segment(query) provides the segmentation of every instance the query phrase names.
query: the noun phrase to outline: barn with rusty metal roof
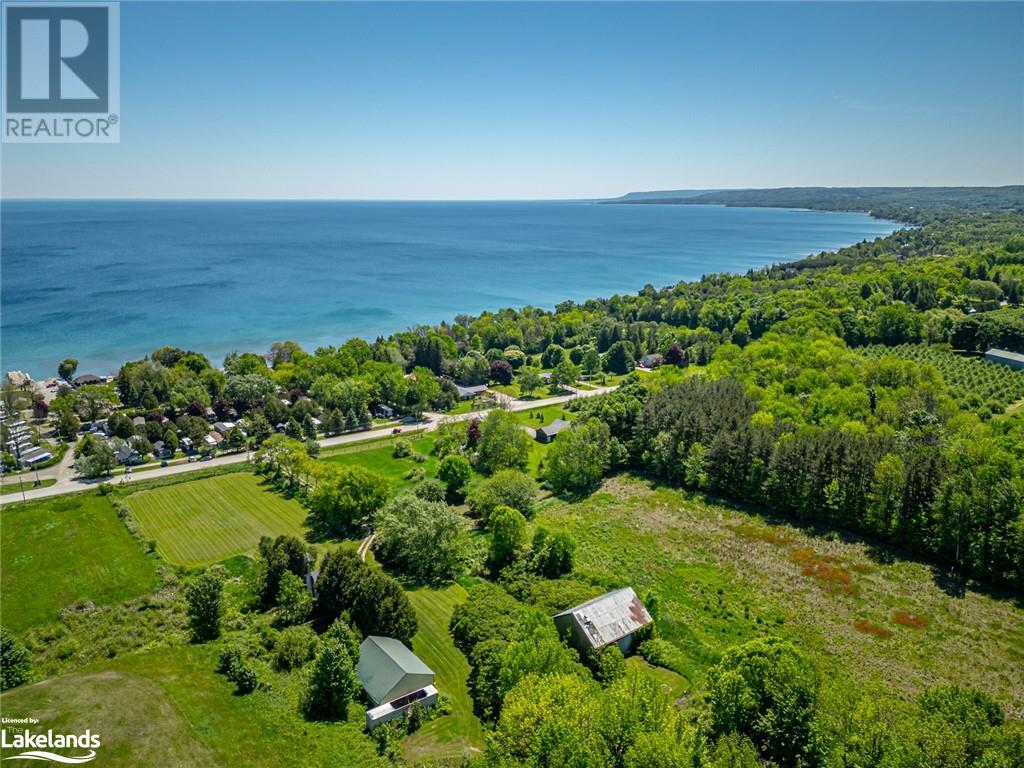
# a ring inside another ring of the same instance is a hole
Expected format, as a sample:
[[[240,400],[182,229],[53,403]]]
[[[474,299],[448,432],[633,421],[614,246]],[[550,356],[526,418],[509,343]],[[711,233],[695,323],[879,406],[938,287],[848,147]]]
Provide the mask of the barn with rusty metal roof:
[[[554,621],[560,633],[568,635],[573,645],[583,653],[616,643],[624,654],[632,650],[636,633],[654,621],[632,588],[626,587],[605,594],[556,615]]]

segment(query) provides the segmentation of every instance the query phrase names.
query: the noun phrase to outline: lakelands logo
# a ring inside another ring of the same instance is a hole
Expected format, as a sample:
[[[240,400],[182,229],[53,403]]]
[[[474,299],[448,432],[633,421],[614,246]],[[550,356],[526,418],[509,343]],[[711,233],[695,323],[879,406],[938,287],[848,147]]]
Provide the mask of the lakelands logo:
[[[56,733],[51,729],[43,733],[34,733],[28,729],[9,729],[4,727],[0,735],[0,745],[5,753],[10,750],[22,750],[17,754],[3,756],[5,760],[24,760],[43,761],[71,765],[87,763],[93,760],[97,754],[96,750],[101,746],[99,735],[93,734],[88,729],[79,734],[66,734]],[[78,754],[63,754],[69,750],[75,750]],[[9,718],[4,718],[4,723],[11,722]],[[61,750],[60,754],[52,750]]]
[[[4,90],[3,141],[11,143],[118,143],[120,135],[119,3],[100,3],[10,2],[3,4],[4,75],[2,80]]]

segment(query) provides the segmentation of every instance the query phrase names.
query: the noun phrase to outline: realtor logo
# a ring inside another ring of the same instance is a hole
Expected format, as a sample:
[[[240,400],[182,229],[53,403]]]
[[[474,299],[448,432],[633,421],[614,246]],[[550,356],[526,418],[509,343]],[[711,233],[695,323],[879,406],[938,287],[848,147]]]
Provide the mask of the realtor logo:
[[[84,3],[72,5],[48,2],[12,2],[3,4],[4,76],[4,107],[3,142],[119,142],[119,7],[117,3]]]

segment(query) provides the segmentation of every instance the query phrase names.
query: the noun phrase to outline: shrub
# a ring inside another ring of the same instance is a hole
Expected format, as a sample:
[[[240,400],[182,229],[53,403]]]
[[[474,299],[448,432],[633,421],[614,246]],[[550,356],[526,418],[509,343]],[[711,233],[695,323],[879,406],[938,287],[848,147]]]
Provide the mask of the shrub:
[[[295,626],[284,629],[275,643],[273,660],[275,668],[279,670],[289,670],[302,667],[314,657],[317,648],[318,638],[315,632],[307,626]]]
[[[393,458],[406,458],[412,455],[413,451],[411,442],[407,439],[403,438],[399,438],[394,443],[392,452]]]
[[[667,640],[659,638],[650,638],[639,645],[638,652],[648,663],[671,670],[683,675],[687,673],[687,664],[686,657],[678,647]]]
[[[573,568],[576,543],[572,536],[566,532],[560,532],[552,535],[544,528],[538,528],[534,536],[530,556],[530,566],[532,570],[548,579],[555,579],[562,575],[569,573]]]
[[[446,494],[446,490],[444,484],[439,480],[432,478],[423,479],[414,487],[413,492],[418,498],[431,502],[441,502],[445,500]]]
[[[626,671],[624,655],[619,647],[614,643],[591,651],[588,655],[588,663],[596,680],[603,685],[608,685],[624,676]]]
[[[438,478],[445,484],[448,496],[454,499],[461,499],[466,485],[472,476],[472,469],[467,458],[457,454],[450,454],[442,459],[438,472]]]
[[[491,532],[491,539],[488,562],[492,570],[499,571],[522,556],[526,550],[528,533],[526,519],[519,511],[507,506],[501,506],[494,510],[490,518],[489,525]]]
[[[23,684],[31,678],[31,659],[29,653],[13,633],[0,626],[0,691]]]
[[[228,680],[235,684],[237,693],[244,694],[250,693],[258,687],[259,681],[256,671],[249,665],[243,662],[238,664],[228,671],[227,676]]]

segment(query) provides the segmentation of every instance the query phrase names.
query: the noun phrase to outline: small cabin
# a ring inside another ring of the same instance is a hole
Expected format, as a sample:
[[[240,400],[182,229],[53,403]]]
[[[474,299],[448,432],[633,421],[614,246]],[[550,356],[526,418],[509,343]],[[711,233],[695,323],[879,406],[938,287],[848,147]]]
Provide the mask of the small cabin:
[[[536,441],[543,443],[551,443],[561,431],[571,428],[571,423],[562,419],[556,419],[548,424],[537,428],[535,432]]]
[[[434,685],[435,673],[398,639],[369,635],[362,641],[357,669],[357,676],[371,705],[366,711],[366,726],[369,731],[387,721],[407,714],[414,702],[426,707],[434,705],[438,698],[438,691]]]

